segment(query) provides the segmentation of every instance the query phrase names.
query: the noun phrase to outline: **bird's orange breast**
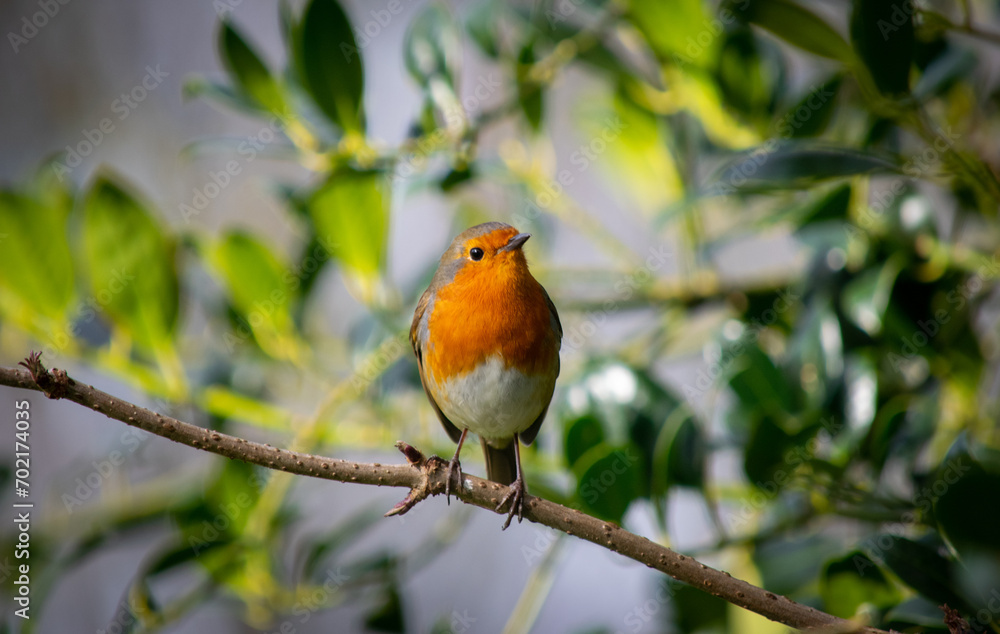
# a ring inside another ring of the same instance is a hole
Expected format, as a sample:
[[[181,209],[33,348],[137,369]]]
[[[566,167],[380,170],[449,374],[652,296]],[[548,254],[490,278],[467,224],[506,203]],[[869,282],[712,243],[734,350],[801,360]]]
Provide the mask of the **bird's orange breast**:
[[[439,381],[466,374],[496,354],[504,361],[506,367],[512,367],[530,376],[551,373],[558,363],[559,337],[555,331],[547,297],[541,286],[529,273],[522,254],[517,252],[489,267],[464,266],[450,283],[437,290],[428,323],[428,338],[425,362]]]

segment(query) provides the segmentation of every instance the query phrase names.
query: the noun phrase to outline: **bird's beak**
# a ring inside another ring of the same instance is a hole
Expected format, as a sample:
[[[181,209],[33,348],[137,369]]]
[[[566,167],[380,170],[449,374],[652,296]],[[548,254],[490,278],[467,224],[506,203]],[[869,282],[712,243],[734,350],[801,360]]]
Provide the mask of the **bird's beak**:
[[[528,233],[519,233],[509,239],[508,243],[499,249],[499,252],[508,251],[512,251],[521,247],[532,235]]]

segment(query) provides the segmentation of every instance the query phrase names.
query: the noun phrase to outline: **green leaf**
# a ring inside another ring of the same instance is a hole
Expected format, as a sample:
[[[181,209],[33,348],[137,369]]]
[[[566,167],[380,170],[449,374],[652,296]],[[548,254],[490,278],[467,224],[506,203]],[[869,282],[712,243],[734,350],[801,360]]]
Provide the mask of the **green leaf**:
[[[862,330],[874,337],[882,331],[885,315],[896,280],[903,267],[905,255],[898,252],[880,267],[870,268],[852,280],[844,287],[841,298],[842,307],[847,316]]]
[[[578,477],[577,495],[584,511],[604,519],[620,523],[632,501],[642,495],[641,462],[638,450],[630,445],[614,446],[603,443],[594,447],[577,461],[574,471]]]
[[[278,83],[257,54],[227,20],[223,21],[220,26],[218,45],[221,57],[235,84],[241,91],[269,112],[283,114],[287,108],[284,95]]]
[[[814,13],[788,0],[754,0],[747,10],[749,20],[791,44],[816,55],[849,63],[853,61],[853,53],[848,43],[830,26]]]
[[[779,136],[794,139],[818,136],[826,130],[836,110],[838,92],[842,83],[842,76],[838,74],[824,83],[812,88],[778,120],[776,131]]]
[[[367,616],[365,622],[366,628],[379,632],[396,633],[401,633],[406,631],[405,621],[401,597],[396,582],[390,581],[384,590],[381,598],[374,611]]]
[[[669,580],[662,582],[666,587],[667,594],[671,597],[671,602],[673,609],[673,620],[676,627],[675,631],[693,633],[725,632],[730,631],[727,626],[730,612],[725,601],[699,589]],[[644,616],[646,612],[635,612]],[[626,619],[626,623],[632,624]]]
[[[746,349],[737,362],[738,371],[729,379],[729,384],[740,400],[743,406],[749,411],[765,411],[779,417],[792,409],[792,395],[787,381],[767,354],[754,345]]]
[[[447,7],[437,3],[431,3],[411,22],[404,45],[405,62],[408,71],[418,84],[427,87],[433,78],[439,77],[444,79],[450,87],[454,87],[460,72],[461,60],[461,36],[453,18]]]
[[[11,316],[26,325],[31,325],[40,316],[59,322],[63,320],[74,289],[74,277],[73,264],[67,236],[67,219],[70,207],[55,200],[48,204],[23,194],[8,190],[0,192],[0,289],[15,296],[24,305],[18,308],[10,301],[0,300],[0,307],[6,307],[15,313]]]
[[[254,237],[242,231],[234,231],[228,233],[214,244],[208,257],[224,283],[230,300],[245,322],[249,325],[262,349],[277,358],[290,358],[294,356],[293,327],[290,309],[295,292],[294,277],[286,265],[263,243]]]
[[[297,33],[297,61],[300,74],[309,93],[322,112],[343,130],[364,133],[363,103],[364,85],[364,75],[362,58],[347,16],[336,0],[311,0],[305,11]]]
[[[606,440],[602,424],[598,418],[592,414],[585,414],[565,423],[564,450],[564,456],[568,465],[572,467],[588,451]]]
[[[895,0],[854,0],[851,18],[851,39],[859,58],[865,63],[878,89],[885,95],[895,95],[909,92],[909,79],[915,39],[912,15],[914,5],[902,5]]]
[[[964,609],[968,606],[964,599],[956,593],[956,576],[953,563],[939,554],[939,550],[927,544],[891,534],[881,534],[869,541],[873,560],[881,559],[903,582],[933,601],[946,603],[957,609]]]
[[[722,167],[706,189],[710,193],[714,191],[734,191],[751,193],[787,189],[803,189],[826,180],[866,174],[899,172],[899,166],[891,160],[863,151],[813,142],[793,141],[779,142],[771,140],[767,145],[742,153]]]
[[[634,102],[623,89],[619,89],[610,105],[589,100],[582,103],[577,113],[581,144],[579,152],[574,153],[571,162],[580,174],[596,165],[608,174],[609,180],[634,202],[641,210],[651,213],[678,199],[682,193],[684,185],[669,149],[660,121],[653,113]]]
[[[758,488],[773,495],[786,483],[795,466],[786,463],[786,455],[795,444],[794,438],[783,430],[771,417],[758,415],[753,419],[750,437],[744,449],[744,470],[749,480]]]
[[[630,0],[628,14],[635,25],[647,40],[659,59],[679,59],[697,66],[706,67],[714,60],[718,43],[718,34],[713,24],[713,20],[706,12],[706,5],[700,0],[676,0],[668,3],[657,0]]]
[[[949,485],[944,493],[938,497],[934,507],[934,516],[942,532],[961,555],[979,555],[989,553],[1000,562],[1000,504],[982,503],[1000,490],[1000,475],[986,470],[967,455],[960,455],[949,459],[942,465],[935,481]]]
[[[666,495],[669,486],[674,485],[702,488],[703,484],[706,452],[706,441],[696,420],[689,412],[683,409],[678,409],[671,415],[663,426],[655,444],[653,460],[653,495]]]
[[[91,187],[84,204],[83,235],[84,253],[91,291],[114,324],[125,331],[141,346],[150,350],[160,349],[171,342],[178,314],[178,279],[174,255],[175,247],[165,230],[144,206],[108,177],[102,176]]]
[[[207,386],[199,397],[198,405],[207,412],[224,419],[233,419],[251,423],[261,427],[281,430],[285,431],[290,429],[290,413],[278,407],[243,395],[221,386]]]
[[[725,35],[715,71],[721,93],[727,105],[734,107],[753,120],[766,116],[773,106],[783,72],[779,55],[763,56],[763,48],[756,34],[746,25],[728,31]]]
[[[319,239],[331,249],[334,257],[345,267],[356,274],[368,276],[381,272],[384,266],[389,220],[389,198],[385,190],[385,177],[383,173],[375,171],[362,172],[351,169],[342,169],[333,173],[325,184],[313,193],[308,205]]]
[[[858,612],[858,608],[865,604],[871,604],[878,608],[890,607],[899,601],[899,596],[894,587],[870,559],[862,553],[856,551],[828,563],[821,578],[821,594],[823,598],[825,611],[841,618],[851,618]]]
[[[540,129],[544,110],[544,94],[541,86],[528,78],[528,73],[535,60],[534,43],[529,43],[522,49],[517,61],[518,68],[516,73],[517,77],[518,100],[521,110],[533,131],[537,133]]]

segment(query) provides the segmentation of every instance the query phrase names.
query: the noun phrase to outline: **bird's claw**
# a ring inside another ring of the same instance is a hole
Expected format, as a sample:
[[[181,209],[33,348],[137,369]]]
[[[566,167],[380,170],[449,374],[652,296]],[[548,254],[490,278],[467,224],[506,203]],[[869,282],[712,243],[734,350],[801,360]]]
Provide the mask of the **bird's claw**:
[[[508,487],[508,491],[495,509],[499,513],[508,502],[510,502],[510,508],[502,530],[506,530],[509,526],[515,513],[517,514],[519,523],[523,521],[523,511],[525,492],[524,481],[519,478]]]
[[[457,470],[458,484],[460,489],[462,485],[463,475],[461,465],[457,454],[448,462],[446,485],[445,490],[447,503],[450,505],[450,493],[453,476]]]

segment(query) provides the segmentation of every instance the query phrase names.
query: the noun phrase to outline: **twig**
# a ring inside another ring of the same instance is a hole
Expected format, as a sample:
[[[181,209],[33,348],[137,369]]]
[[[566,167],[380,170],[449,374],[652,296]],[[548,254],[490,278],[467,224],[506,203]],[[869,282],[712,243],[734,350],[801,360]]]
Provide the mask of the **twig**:
[[[33,353],[22,365],[28,369],[0,368],[0,385],[40,391],[50,398],[69,400],[124,423],[188,446],[271,469],[343,482],[410,488],[409,495],[386,514],[403,514],[427,496],[443,494],[447,477],[446,462],[435,456],[427,457],[406,443],[398,442],[397,446],[407,459],[407,465],[370,464],[289,451],[196,426],[152,411],[75,381],[62,370],[45,370],[37,354]],[[607,522],[541,498],[528,496],[523,514],[526,519],[578,537],[628,557],[729,602],[795,628],[838,628],[870,634],[887,634],[875,628],[859,628],[851,623],[740,580]],[[464,502],[493,511],[505,491],[506,486],[465,474],[461,489],[451,492]]]

